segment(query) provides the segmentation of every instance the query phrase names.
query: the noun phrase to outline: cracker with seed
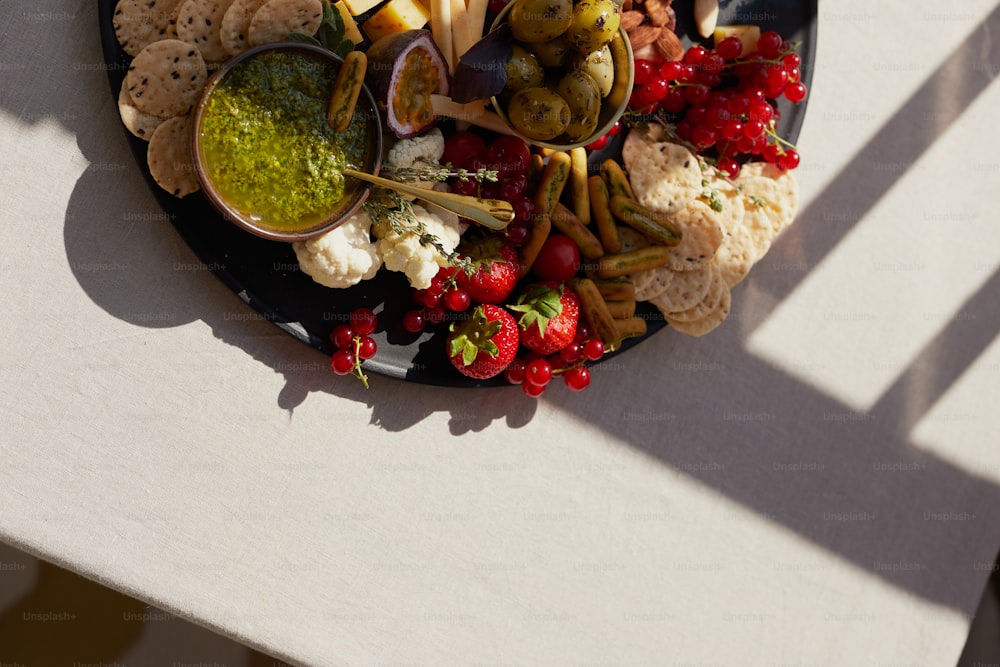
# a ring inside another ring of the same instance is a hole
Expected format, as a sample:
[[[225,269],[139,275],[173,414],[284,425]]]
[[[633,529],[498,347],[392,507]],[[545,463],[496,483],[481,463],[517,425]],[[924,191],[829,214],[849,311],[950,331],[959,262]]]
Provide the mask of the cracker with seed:
[[[675,311],[665,314],[675,321],[684,322],[690,322],[704,318],[715,309],[723,297],[723,292],[729,290],[717,266],[713,265],[709,269],[711,276],[711,283],[705,297],[693,307],[682,311]]]
[[[790,171],[779,169],[771,164],[763,162],[745,164],[735,182],[746,198],[765,208],[775,236],[791,224],[797,212],[799,201],[799,189],[797,180]]]
[[[708,265],[723,242],[724,232],[711,208],[699,200],[691,200],[672,220],[683,236],[678,244],[670,247],[670,268],[679,272],[697,270]]]
[[[226,11],[220,30],[220,37],[223,45],[230,55],[238,55],[249,48],[248,38],[251,21],[254,15],[267,0],[235,0]]]
[[[119,0],[115,7],[112,22],[117,41],[128,55],[135,56],[148,45],[159,40],[177,38],[175,18],[176,9],[182,0]]]
[[[702,318],[690,321],[682,321],[673,318],[669,315],[665,315],[668,325],[680,332],[693,337],[700,337],[712,331],[722,324],[727,318],[731,308],[731,294],[729,290],[725,289],[720,300],[712,310]]]
[[[657,297],[666,291],[670,286],[674,280],[677,273],[665,266],[661,266],[635,275],[632,280],[635,284],[635,299],[638,301],[649,301]]]
[[[639,129],[631,129],[622,147],[622,159],[638,202],[650,210],[670,214],[678,213],[690,201],[702,192],[702,171],[697,156],[683,146],[663,140],[658,132],[652,129],[649,134]]]
[[[165,121],[155,130],[150,139],[147,154],[147,162],[151,175],[159,186],[176,197],[183,197],[200,189],[191,153],[191,120],[189,115],[173,117]]]
[[[706,266],[695,271],[675,272],[667,288],[660,294],[648,300],[652,304],[665,314],[687,310],[694,307],[706,297],[713,282],[713,275],[710,266]]]
[[[323,9],[320,0],[268,0],[257,11],[250,23],[248,39],[251,47],[282,40],[291,32],[296,32],[311,35],[316,33],[322,22]]]
[[[200,50],[205,61],[209,63],[221,63],[231,56],[221,41],[221,28],[225,13],[234,0],[185,0],[180,6],[177,18],[177,30],[178,38],[196,45]]]
[[[758,197],[749,195],[745,193],[740,193],[744,198],[745,213],[743,220],[743,225],[751,239],[754,249],[755,261],[762,259],[769,250],[772,242],[776,235],[769,211],[763,200]]]
[[[754,241],[746,227],[741,223],[731,231],[726,231],[726,236],[713,261],[719,267],[723,280],[730,288],[736,286],[746,277],[756,261],[757,257]]]
[[[157,127],[164,122],[165,118],[144,113],[134,104],[123,81],[118,100],[118,106],[121,119],[124,125],[134,136],[148,141]]]
[[[124,84],[135,106],[145,114],[167,118],[187,113],[197,101],[207,80],[207,71],[205,63],[197,47],[177,39],[156,41],[146,47],[133,59],[126,74]]]

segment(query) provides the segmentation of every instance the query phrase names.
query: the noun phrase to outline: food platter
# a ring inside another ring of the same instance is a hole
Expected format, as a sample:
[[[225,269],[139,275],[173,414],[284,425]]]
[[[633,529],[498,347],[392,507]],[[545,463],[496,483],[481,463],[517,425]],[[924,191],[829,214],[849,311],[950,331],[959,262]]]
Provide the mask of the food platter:
[[[346,289],[332,289],[318,284],[300,270],[291,244],[253,236],[224,219],[201,192],[177,199],[156,185],[146,165],[147,144],[123,129],[140,171],[175,228],[207,268],[248,305],[278,327],[327,356],[335,350],[328,335],[354,308],[367,307],[378,313],[380,326],[374,335],[379,347],[378,354],[365,362],[364,368],[373,373],[425,384],[465,387],[504,385],[503,377],[479,381],[462,376],[450,365],[444,351],[444,332],[440,330],[411,335],[402,328],[403,313],[412,307],[409,287],[404,274],[382,270],[376,277]],[[815,61],[817,0],[722,0],[719,24],[753,23],[775,31],[800,44],[803,83],[809,86]],[[98,0],[100,33],[111,94],[117,99],[130,57],[120,48],[112,25],[115,0]],[[781,100],[779,131],[783,137],[795,143],[804,118],[805,104],[792,105]],[[627,340],[615,354],[623,354],[649,336],[665,328],[665,322],[654,307],[640,303],[640,315],[649,322],[646,337]],[[691,43],[692,23],[689,0],[676,0],[677,33],[684,43]],[[621,136],[590,156],[595,163],[620,156]]]

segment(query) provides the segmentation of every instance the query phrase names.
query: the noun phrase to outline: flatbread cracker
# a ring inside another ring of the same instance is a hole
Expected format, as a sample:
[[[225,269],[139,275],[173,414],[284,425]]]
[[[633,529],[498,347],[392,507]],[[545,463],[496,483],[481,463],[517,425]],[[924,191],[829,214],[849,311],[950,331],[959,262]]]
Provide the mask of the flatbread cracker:
[[[197,47],[177,39],[156,41],[143,49],[133,60],[125,77],[125,86],[135,106],[145,114],[167,118],[188,113],[199,97],[204,87],[207,77],[206,65]]]
[[[653,211],[671,214],[679,212],[690,201],[701,193],[703,176],[698,158],[686,148],[678,144],[655,140],[656,133],[649,135],[639,129],[631,129],[623,144],[622,158],[637,200],[640,204]]]
[[[148,45],[159,40],[177,38],[175,18],[176,9],[182,0],[119,0],[115,7],[112,22],[117,41],[128,55],[135,56]]]
[[[209,63],[221,63],[231,56],[221,41],[221,28],[225,13],[234,0],[185,0],[180,6],[177,21],[177,30],[178,38],[198,46],[205,61]]]
[[[157,127],[164,122],[165,118],[144,113],[134,104],[123,81],[118,100],[118,106],[121,119],[124,125],[134,136],[148,141]]]
[[[715,309],[723,297],[723,291],[728,291],[728,287],[725,283],[717,266],[712,265],[710,269],[712,282],[706,295],[702,300],[690,309],[666,313],[672,320],[683,322],[690,322],[704,318]]]
[[[632,275],[632,277],[635,288],[635,299],[638,301],[648,301],[659,296],[669,288],[676,276],[676,272],[672,271],[669,267],[663,266]]]
[[[291,32],[296,32],[311,35],[316,33],[322,22],[323,9],[320,0],[267,0],[255,14],[250,24],[248,39],[251,47],[282,40]]]
[[[251,21],[254,15],[267,0],[235,0],[226,11],[220,30],[220,40],[230,55],[238,55],[249,48],[248,38]]]
[[[729,287],[733,287],[740,283],[748,274],[755,263],[757,258],[755,244],[749,232],[742,222],[731,231],[727,231],[725,238],[713,261],[719,267],[723,280]]]
[[[768,163],[758,162],[744,165],[735,182],[746,198],[764,205],[775,236],[791,224],[797,212],[799,203],[799,189],[797,180],[790,171],[782,170]]]
[[[708,205],[698,200],[691,200],[672,220],[683,236],[677,245],[669,247],[670,268],[679,272],[697,270],[709,264],[723,242],[724,232],[713,211]]]
[[[151,175],[159,186],[177,197],[183,197],[200,189],[195,170],[191,153],[191,120],[188,115],[171,118],[165,121],[157,128],[150,139],[147,154],[147,162]]]
[[[710,266],[706,264],[703,268],[693,271],[675,272],[671,282],[663,292],[655,297],[647,300],[665,314],[687,310],[695,306],[704,299],[713,283],[713,274]]]
[[[678,320],[666,314],[667,324],[681,333],[695,337],[700,337],[712,331],[722,324],[727,318],[731,308],[731,294],[729,290],[725,289],[720,300],[714,309],[702,318],[687,322]]]

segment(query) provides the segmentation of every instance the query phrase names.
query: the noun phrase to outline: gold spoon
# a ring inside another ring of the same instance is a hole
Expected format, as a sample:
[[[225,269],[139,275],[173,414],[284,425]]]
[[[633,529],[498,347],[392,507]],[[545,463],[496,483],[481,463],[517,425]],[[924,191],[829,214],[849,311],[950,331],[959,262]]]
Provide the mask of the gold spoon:
[[[514,219],[513,207],[507,202],[494,199],[487,199],[427,189],[369,174],[349,168],[342,168],[343,174],[432,203],[461,217],[467,218],[491,229],[502,230]]]

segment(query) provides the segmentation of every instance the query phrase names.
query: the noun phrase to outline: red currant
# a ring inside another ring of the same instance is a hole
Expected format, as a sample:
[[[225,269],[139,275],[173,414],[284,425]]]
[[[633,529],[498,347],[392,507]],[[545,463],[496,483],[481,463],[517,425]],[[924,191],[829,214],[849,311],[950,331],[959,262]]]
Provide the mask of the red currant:
[[[345,349],[350,347],[356,332],[347,324],[340,324],[335,327],[331,333],[330,338],[334,345],[339,349]]]
[[[778,165],[781,169],[788,170],[792,170],[798,167],[800,163],[800,157],[798,152],[793,149],[787,149],[779,158]]]
[[[471,295],[464,289],[455,287],[445,292],[442,298],[443,305],[449,310],[453,312],[462,312],[468,309],[471,304]]]
[[[567,370],[563,375],[564,383],[570,390],[579,392],[584,390],[591,384],[591,374],[589,369],[585,366],[579,366]]]
[[[657,67],[653,61],[645,59],[636,59],[634,65],[634,82],[638,85],[643,85],[657,79]]]
[[[772,59],[777,57],[781,49],[784,40],[781,35],[774,31],[765,31],[759,36],[757,44],[757,51],[765,58]]]
[[[702,61],[708,51],[702,45],[693,45],[686,50],[682,58],[682,62],[686,64],[696,65]]]
[[[526,362],[522,359],[516,359],[504,370],[504,378],[511,384],[521,384],[525,378]]]
[[[582,345],[576,341],[572,341],[560,350],[558,355],[560,360],[567,365],[577,362],[583,354]]]
[[[331,357],[330,366],[334,373],[341,375],[345,375],[353,371],[355,364],[355,356],[352,350],[346,349],[338,349]]]
[[[806,85],[798,81],[788,83],[784,89],[784,95],[791,103],[798,103],[805,99],[807,92]]]
[[[526,222],[516,219],[508,225],[505,231],[508,240],[512,245],[519,246],[523,245],[527,241],[529,234],[529,230]]]
[[[371,334],[375,329],[377,325],[377,317],[371,309],[365,308],[358,308],[350,313],[350,325],[357,334],[364,336]]]
[[[600,338],[590,338],[584,339],[583,346],[583,354],[585,358],[591,361],[597,361],[603,356],[605,348],[603,341]]]
[[[410,310],[405,312],[403,318],[403,328],[410,333],[421,333],[425,328],[427,323],[424,312],[421,310]]]
[[[608,135],[605,135],[584,146],[587,150],[594,151],[601,150],[606,147],[609,140]]]
[[[684,70],[682,63],[678,61],[668,61],[663,63],[660,67],[659,73],[662,78],[668,81],[676,81],[680,79]]]
[[[739,37],[733,35],[725,38],[720,43],[716,45],[716,53],[726,60],[734,60],[742,54],[743,48],[743,44]]]
[[[536,398],[542,395],[546,389],[546,385],[538,385],[530,382],[526,380],[521,383],[523,393],[529,397]]]
[[[371,358],[377,353],[377,343],[371,336],[362,336],[358,343],[357,355],[362,360],[366,360]]]
[[[526,369],[525,383],[543,386],[549,383],[552,377],[552,373],[553,369],[551,364],[546,358],[537,358],[528,363]]]
[[[730,157],[723,157],[718,160],[717,165],[716,165],[718,169],[726,174],[729,178],[734,179],[738,176],[740,169],[739,163],[734,159]]]

